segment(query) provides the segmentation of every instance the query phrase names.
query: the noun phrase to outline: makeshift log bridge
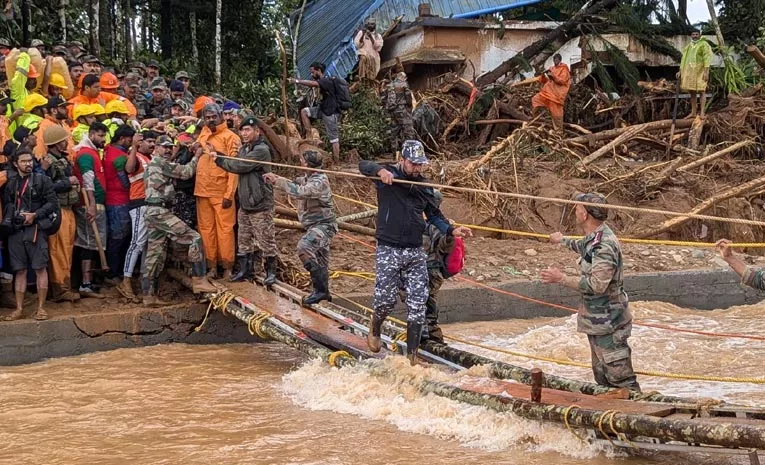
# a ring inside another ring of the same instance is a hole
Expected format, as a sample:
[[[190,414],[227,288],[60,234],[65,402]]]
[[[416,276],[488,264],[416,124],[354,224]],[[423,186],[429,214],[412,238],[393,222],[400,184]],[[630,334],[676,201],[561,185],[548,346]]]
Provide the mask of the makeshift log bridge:
[[[423,360],[445,366],[449,370],[458,371],[477,365],[488,365],[490,377],[460,376],[450,383],[429,380],[415,381],[420,391],[502,412],[510,412],[524,418],[563,424],[583,441],[633,449],[666,450],[686,453],[697,452],[747,456],[753,465],[759,465],[758,451],[765,451],[765,409],[742,407],[715,401],[702,401],[652,394],[630,393],[629,399],[619,398],[618,392],[590,383],[544,374],[539,370],[530,370],[482,357],[441,344],[427,342],[419,353]],[[386,321],[382,338],[387,347],[379,354],[369,353],[366,346],[367,315],[326,301],[307,309],[299,304],[304,292],[279,281],[270,291],[259,285],[237,283],[210,296],[210,308],[222,311],[244,322],[255,336],[281,342],[338,367],[364,362],[374,376],[391,377],[395,375],[369,360],[377,359],[405,349],[404,329]],[[172,277],[190,287],[190,279],[179,270],[168,270]]]

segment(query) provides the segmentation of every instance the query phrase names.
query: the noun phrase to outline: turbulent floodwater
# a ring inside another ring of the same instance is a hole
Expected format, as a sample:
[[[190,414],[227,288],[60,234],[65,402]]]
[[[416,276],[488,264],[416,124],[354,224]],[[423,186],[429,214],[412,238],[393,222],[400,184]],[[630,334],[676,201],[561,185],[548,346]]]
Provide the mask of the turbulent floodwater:
[[[722,464],[747,462],[720,457],[645,454],[629,457],[582,444],[564,428],[523,419],[417,392],[408,380],[424,376],[447,380],[457,375],[433,368],[409,367],[400,356],[379,363],[376,369],[399,372],[396,382],[372,375],[366,366],[339,370],[303,358],[291,349],[274,344],[210,346],[171,345],[121,350],[52,360],[27,366],[0,368],[0,464],[118,464],[129,463],[174,464],[218,463],[223,464],[374,464],[407,463],[460,464],[466,463],[591,465],[620,464]],[[740,339],[718,339],[635,326],[632,341],[636,368],[721,376],[761,376],[765,342]],[[574,318],[471,323],[446,326],[447,334],[516,351],[586,362],[590,353],[584,337],[575,333]],[[708,331],[765,334],[765,304],[712,312],[695,312],[660,303],[637,303],[633,305],[637,319]],[[644,389],[682,396],[715,397],[752,405],[765,405],[764,385],[676,381],[640,376]],[[472,351],[528,367],[537,366],[551,373],[590,380],[589,370],[535,362],[470,347]]]

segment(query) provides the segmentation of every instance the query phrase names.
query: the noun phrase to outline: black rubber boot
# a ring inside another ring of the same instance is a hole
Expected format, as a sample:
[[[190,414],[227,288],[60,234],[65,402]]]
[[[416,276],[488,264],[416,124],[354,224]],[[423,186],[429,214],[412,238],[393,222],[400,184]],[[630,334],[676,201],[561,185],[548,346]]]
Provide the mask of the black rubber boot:
[[[382,346],[381,337],[381,330],[384,320],[380,318],[374,313],[370,321],[369,332],[367,336],[367,343],[369,350],[373,353],[377,353],[381,350]]]
[[[239,282],[247,280],[251,280],[253,277],[253,270],[252,253],[248,253],[237,256],[237,262],[239,267],[239,271],[235,275],[231,277],[230,282]]]
[[[277,272],[277,257],[266,257],[265,260],[264,268],[266,275],[266,277],[264,281],[264,285],[269,288],[276,282],[277,278],[276,274]]]
[[[305,268],[309,271],[314,289],[313,293],[302,299],[302,305],[311,305],[316,304],[324,300],[331,302],[331,297],[328,288],[329,274],[327,269],[312,261],[304,264]]]
[[[421,339],[423,328],[422,324],[409,321],[407,324],[407,357],[409,360],[411,365],[417,365],[417,355]]]

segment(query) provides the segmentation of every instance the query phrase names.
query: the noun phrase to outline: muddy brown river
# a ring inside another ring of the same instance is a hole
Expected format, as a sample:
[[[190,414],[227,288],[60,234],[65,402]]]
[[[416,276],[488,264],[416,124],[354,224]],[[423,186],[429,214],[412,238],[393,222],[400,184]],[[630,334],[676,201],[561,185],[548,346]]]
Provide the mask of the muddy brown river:
[[[429,395],[423,396],[410,384],[373,376],[364,366],[336,370],[277,344],[198,346],[178,344],[114,351],[57,359],[19,367],[0,367],[0,464],[399,464],[410,463],[451,464],[477,463],[519,465],[743,464],[749,461],[718,456],[642,453],[636,457],[583,444],[563,427],[530,421]],[[632,339],[636,368],[717,376],[762,377],[765,342],[742,339],[719,339],[636,327]],[[588,361],[589,351],[584,337],[575,333],[574,318],[500,321],[446,325],[447,334],[516,351],[576,361]],[[637,303],[633,305],[637,319],[708,331],[765,334],[765,304],[711,312],[698,312],[658,303]],[[659,390],[667,394],[697,397],[715,397],[751,405],[765,406],[765,385],[670,380],[640,376],[644,390]],[[472,351],[528,367],[537,366],[551,373],[590,380],[589,370],[536,362],[470,347]],[[379,363],[413,376],[455,377],[434,368],[408,367],[400,356]]]

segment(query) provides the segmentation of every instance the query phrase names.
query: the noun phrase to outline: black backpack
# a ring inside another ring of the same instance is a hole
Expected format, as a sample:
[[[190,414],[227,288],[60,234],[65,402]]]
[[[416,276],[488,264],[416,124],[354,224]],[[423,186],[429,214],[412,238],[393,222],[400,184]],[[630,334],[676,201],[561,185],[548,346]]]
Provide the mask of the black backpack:
[[[341,111],[348,111],[351,107],[351,98],[350,93],[349,86],[346,80],[342,78],[338,77],[332,77],[334,85],[335,91],[335,99],[337,103],[338,107]]]

